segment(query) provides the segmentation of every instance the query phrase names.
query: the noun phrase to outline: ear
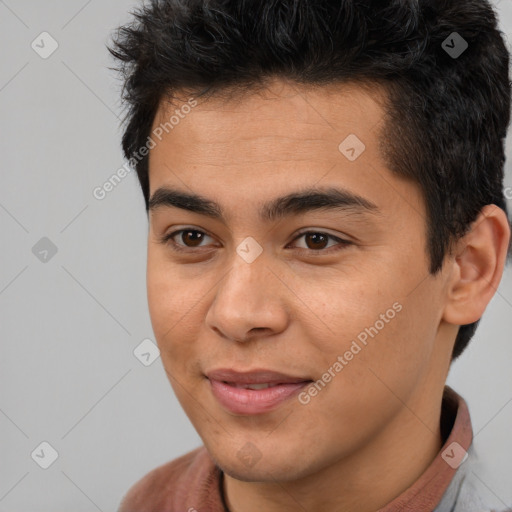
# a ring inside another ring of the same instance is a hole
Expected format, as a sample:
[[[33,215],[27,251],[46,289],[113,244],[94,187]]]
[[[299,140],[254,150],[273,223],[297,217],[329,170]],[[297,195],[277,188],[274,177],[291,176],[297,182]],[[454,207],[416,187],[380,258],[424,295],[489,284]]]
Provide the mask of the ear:
[[[448,285],[445,308],[443,318],[446,322],[457,325],[465,325],[478,321],[482,316],[487,306],[496,292],[502,277],[506,261],[510,238],[510,226],[506,213],[500,208],[495,205],[486,205],[481,211],[477,219],[472,223],[470,231],[457,242],[454,255],[450,258],[451,274]]]

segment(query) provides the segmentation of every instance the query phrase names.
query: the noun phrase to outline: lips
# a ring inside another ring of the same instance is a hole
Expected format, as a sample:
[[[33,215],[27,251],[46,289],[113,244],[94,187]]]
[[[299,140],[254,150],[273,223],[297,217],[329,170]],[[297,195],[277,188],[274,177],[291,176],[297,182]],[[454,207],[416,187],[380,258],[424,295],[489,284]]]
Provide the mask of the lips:
[[[296,394],[313,380],[306,377],[298,377],[268,370],[255,370],[247,372],[238,372],[227,369],[221,369],[208,372],[207,375],[212,393],[222,407],[232,413],[245,415],[252,414],[261,414],[271,411]]]
[[[311,381],[311,377],[298,377],[287,375],[282,373],[269,370],[255,370],[244,372],[239,372],[228,369],[220,369],[207,372],[206,376],[211,380],[215,380],[242,387],[242,386],[252,384],[268,384],[272,385],[285,384],[294,384]]]

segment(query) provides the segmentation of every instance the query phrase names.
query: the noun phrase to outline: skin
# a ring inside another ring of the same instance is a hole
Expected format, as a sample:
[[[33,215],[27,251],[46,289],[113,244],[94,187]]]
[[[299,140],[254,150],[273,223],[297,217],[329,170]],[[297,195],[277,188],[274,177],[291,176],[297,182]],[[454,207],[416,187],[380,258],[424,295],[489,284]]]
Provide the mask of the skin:
[[[275,79],[265,90],[226,101],[214,98],[199,103],[149,152],[150,194],[166,186],[201,195],[219,204],[225,213],[225,222],[180,208],[161,206],[150,211],[147,280],[150,314],[162,361],[176,396],[215,461],[224,473],[223,490],[231,512],[318,510],[371,512],[387,504],[414,483],[437,455],[442,445],[439,423],[442,394],[459,325],[470,323],[480,318],[501,280],[510,233],[505,213],[492,205],[485,207],[468,235],[459,241],[437,276],[428,274],[425,203],[418,186],[395,176],[386,166],[377,148],[383,117],[381,89],[370,92],[354,85],[312,89]],[[256,416],[228,413],[213,396],[205,372],[215,368],[232,368],[241,371],[263,368],[319,380],[365,328],[372,326],[396,302],[403,308],[306,406],[292,398],[273,411]],[[345,211],[316,210],[266,223],[258,215],[261,203],[309,187],[342,187],[373,202],[380,211],[371,215]],[[349,134],[355,134],[367,147],[352,163],[337,148]],[[256,240],[264,251],[249,265],[235,249],[248,236]],[[177,252],[160,238],[185,227],[203,232],[201,241],[178,233],[173,241],[190,252]],[[296,234],[306,229],[352,242],[341,247],[336,239],[324,239],[323,244]],[[153,128],[168,120],[181,103],[161,104]],[[253,466],[245,463],[238,453],[249,441],[260,458]]]

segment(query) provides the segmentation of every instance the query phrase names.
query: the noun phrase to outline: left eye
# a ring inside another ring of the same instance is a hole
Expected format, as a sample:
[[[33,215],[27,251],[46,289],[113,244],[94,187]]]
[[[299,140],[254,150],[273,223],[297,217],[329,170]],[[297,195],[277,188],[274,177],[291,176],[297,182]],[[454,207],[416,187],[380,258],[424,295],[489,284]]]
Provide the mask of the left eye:
[[[174,249],[178,251],[190,251],[197,247],[201,247],[201,243],[207,237],[212,238],[211,236],[199,230],[191,229],[181,229],[164,236],[161,241],[165,244],[171,242]],[[299,234],[293,241],[294,242],[303,237],[307,247],[297,247],[302,250],[317,252],[329,252],[326,250],[332,248],[332,244],[329,248],[326,245],[330,239],[336,242],[338,246],[335,250],[340,250],[352,243],[330,234],[318,231],[308,231]],[[177,243],[175,239],[179,234],[183,244]]]
[[[313,244],[313,247],[306,247],[305,250],[309,250],[318,252],[327,249],[325,245],[329,239],[333,240],[337,242],[339,246],[336,250],[342,249],[351,243],[347,241],[334,236],[327,233],[315,231],[308,231],[299,234],[294,241],[304,237],[306,245]]]

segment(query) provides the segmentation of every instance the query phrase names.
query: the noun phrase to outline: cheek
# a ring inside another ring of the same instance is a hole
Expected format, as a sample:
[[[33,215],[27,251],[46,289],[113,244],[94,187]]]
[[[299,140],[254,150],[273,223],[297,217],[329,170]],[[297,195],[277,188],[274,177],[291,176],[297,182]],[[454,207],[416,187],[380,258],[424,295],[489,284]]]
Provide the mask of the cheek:
[[[172,286],[170,273],[166,270],[165,266],[160,264],[153,258],[148,257],[147,276],[147,297],[150,316],[154,332],[159,341],[165,332],[167,324],[167,330],[173,325],[174,313],[177,301],[177,294],[172,294]]]
[[[204,319],[204,302],[211,286],[202,279],[199,270],[197,276],[182,276],[179,267],[171,263],[163,256],[156,251],[148,253],[147,280],[147,294],[149,310],[152,326],[164,365],[166,369],[175,368],[188,360],[194,359],[194,350],[197,350],[195,342]]]
[[[184,300],[183,291],[177,282],[174,267],[164,260],[157,252],[150,249],[148,253],[147,274],[146,278],[147,284],[147,295],[149,311],[152,325],[156,340],[161,352],[162,359],[165,361],[165,354],[168,350],[171,344],[173,339],[178,339],[176,335],[182,326],[180,321],[187,309],[183,305]]]
[[[386,318],[390,324],[398,314],[393,306],[399,296],[391,287],[390,283],[378,283],[379,277],[364,269],[346,266],[342,271],[320,273],[316,276],[303,275],[299,276],[295,275],[292,282],[294,295],[290,296],[292,301],[290,309],[300,314],[302,326],[310,329],[309,339],[314,343],[318,343],[319,348],[328,348],[340,351],[349,348],[351,341],[361,334],[360,338],[364,340],[365,330],[378,322],[379,331],[388,326],[380,321],[380,315],[388,313]]]
[[[348,365],[344,374],[348,389],[358,389],[360,400],[371,401],[371,395],[380,396],[378,401],[373,403],[377,409],[383,404],[396,401],[396,395],[406,401],[408,395],[422,383],[429,375],[435,339],[434,312],[419,308],[417,302],[410,297],[401,297],[393,303],[397,308],[381,309],[377,308],[370,317],[365,318],[366,325],[361,329],[357,326],[351,338],[361,348]]]
[[[301,324],[313,355],[318,354],[316,369],[321,372],[329,370],[341,355],[348,362],[340,374],[345,376],[338,380],[352,387],[377,380],[371,369],[391,384],[418,378],[428,366],[436,332],[436,307],[435,292],[426,281],[411,294],[411,280],[397,272],[389,264],[387,273],[355,272],[322,283],[318,281],[296,280],[294,289],[303,301],[297,304],[303,312],[303,320],[310,316],[311,321],[302,321]]]

